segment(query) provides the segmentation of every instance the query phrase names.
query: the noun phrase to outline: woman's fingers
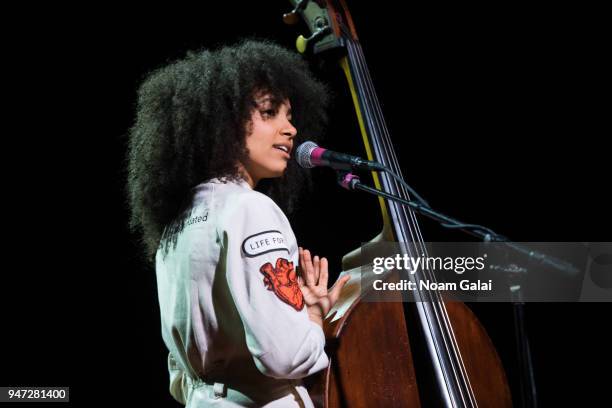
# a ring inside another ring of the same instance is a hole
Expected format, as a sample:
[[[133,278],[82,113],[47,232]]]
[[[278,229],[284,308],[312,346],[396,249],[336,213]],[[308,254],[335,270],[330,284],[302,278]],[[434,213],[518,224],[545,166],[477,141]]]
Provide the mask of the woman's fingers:
[[[315,280],[315,274],[309,249],[308,251],[306,248],[303,252],[303,264],[302,268],[305,273],[305,280],[308,286],[314,286],[316,281]]]
[[[326,258],[324,257],[325,258],[321,258],[320,265],[320,271],[318,284],[324,288],[327,289],[328,281],[328,262]]]
[[[312,257],[309,250],[298,247],[301,276],[298,277],[298,282],[302,288],[305,284],[309,289],[309,293],[316,298],[313,298],[309,307],[316,304],[321,309],[321,313],[325,315],[337,301],[343,288],[351,278],[349,274],[338,279],[334,284],[331,289],[327,289],[329,276],[328,269],[328,262],[326,258],[320,258],[317,256]]]
[[[328,297],[332,306],[335,304],[339,297],[340,293],[342,289],[345,285],[351,278],[351,276],[349,275],[345,275],[337,280],[335,284],[333,286],[328,293]]]
[[[318,255],[312,256],[309,250],[298,247],[300,268],[302,273],[302,278],[307,286],[318,286],[327,290],[328,278],[328,262],[326,258],[320,258]]]
[[[301,286],[305,285],[305,275],[306,275],[304,267],[303,251],[303,247],[298,247],[298,257],[299,267],[298,282]]]

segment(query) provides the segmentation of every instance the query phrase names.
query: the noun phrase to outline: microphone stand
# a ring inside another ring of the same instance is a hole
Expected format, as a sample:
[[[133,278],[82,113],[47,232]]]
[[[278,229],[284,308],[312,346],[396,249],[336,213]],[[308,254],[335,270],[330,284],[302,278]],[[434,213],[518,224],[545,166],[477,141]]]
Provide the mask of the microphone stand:
[[[424,200],[420,202],[407,200],[361,183],[359,177],[347,171],[338,170],[338,183],[344,188],[350,191],[362,191],[392,200],[408,207],[418,213],[439,222],[443,226],[447,228],[459,229],[486,242],[503,242],[508,247],[519,253],[562,272],[569,276],[575,276],[580,272],[573,265],[567,262],[532,250],[526,247],[512,242],[506,237],[498,234],[483,226],[463,223],[455,219],[434,210],[422,204]],[[536,389],[533,366],[524,317],[525,313],[521,285],[516,281],[510,288],[514,315],[515,338],[521,374],[520,379],[522,406],[528,408],[537,408]],[[525,268],[517,268],[513,265],[506,269],[514,278],[526,272]]]
[[[407,200],[389,193],[371,187],[361,183],[359,177],[351,173],[344,171],[338,171],[338,182],[343,188],[353,191],[357,190],[366,192],[398,202],[408,207],[417,213],[439,222],[444,228],[458,229],[481,239],[485,242],[500,242],[509,248],[535,261],[562,272],[569,277],[576,277],[580,272],[575,266],[568,262],[539,252],[522,245],[512,242],[506,237],[496,233],[490,229],[480,225],[464,223],[434,210],[430,207],[416,201]]]

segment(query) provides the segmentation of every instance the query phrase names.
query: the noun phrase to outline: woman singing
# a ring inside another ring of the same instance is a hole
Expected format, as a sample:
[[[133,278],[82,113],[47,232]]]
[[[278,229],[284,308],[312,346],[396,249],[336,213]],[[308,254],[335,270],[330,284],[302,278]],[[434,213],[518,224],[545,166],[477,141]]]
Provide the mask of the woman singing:
[[[136,121],[130,132],[128,160],[128,188],[132,229],[141,234],[150,261],[155,262],[163,339],[169,351],[170,394],[188,407],[293,407],[312,406],[312,400],[299,380],[328,366],[322,322],[349,277],[340,278],[328,292],[328,261],[298,247],[291,227],[280,206],[291,212],[302,186],[308,186],[308,178],[290,157],[303,135],[319,135],[325,122],[325,109],[328,98],[326,87],[314,79],[300,56],[270,42],[246,40],[234,46],[193,53],[150,74],[139,89]]]

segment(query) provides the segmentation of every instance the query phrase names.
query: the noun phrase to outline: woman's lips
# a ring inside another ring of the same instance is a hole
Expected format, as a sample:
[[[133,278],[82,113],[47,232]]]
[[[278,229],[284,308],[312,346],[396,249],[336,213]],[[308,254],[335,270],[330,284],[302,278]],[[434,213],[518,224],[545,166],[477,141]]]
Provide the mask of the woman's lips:
[[[290,154],[284,150],[283,149],[283,148],[278,146],[274,146],[274,149],[280,152],[285,156],[288,158],[290,158]]]

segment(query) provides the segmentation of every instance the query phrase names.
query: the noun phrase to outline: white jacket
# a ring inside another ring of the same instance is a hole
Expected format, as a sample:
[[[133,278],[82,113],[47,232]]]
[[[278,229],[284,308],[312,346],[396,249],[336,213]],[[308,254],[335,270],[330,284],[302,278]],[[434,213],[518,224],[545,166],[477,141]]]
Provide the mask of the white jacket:
[[[224,183],[217,179],[197,185],[191,213],[178,237],[176,248],[171,246],[165,258],[159,250],[155,260],[163,339],[169,351],[170,392],[176,400],[190,407],[221,406],[263,406],[268,407],[313,406],[309,396],[298,380],[328,366],[328,359],[324,351],[325,338],[321,328],[309,319],[295,273],[298,262],[297,243],[287,218],[270,198],[253,190],[245,181]]]

